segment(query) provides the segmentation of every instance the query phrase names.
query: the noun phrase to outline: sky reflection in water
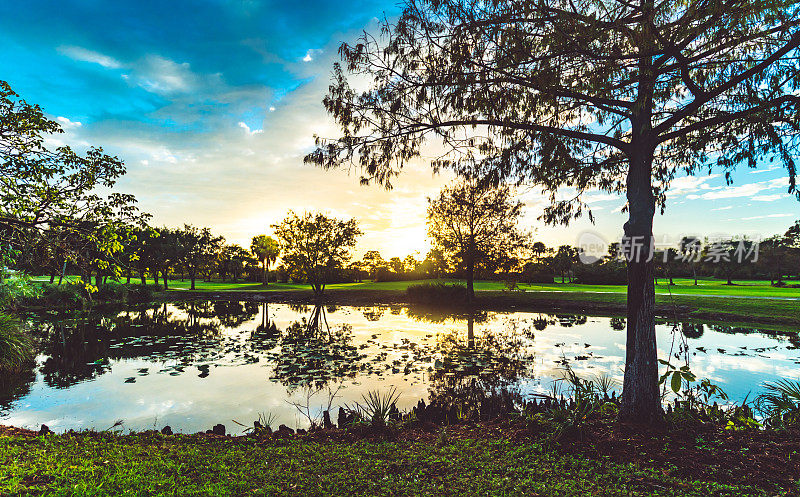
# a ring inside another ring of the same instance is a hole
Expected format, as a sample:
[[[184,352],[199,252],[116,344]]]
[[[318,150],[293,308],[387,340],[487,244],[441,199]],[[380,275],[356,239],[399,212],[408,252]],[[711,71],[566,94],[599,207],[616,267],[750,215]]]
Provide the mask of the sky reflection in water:
[[[57,431],[86,428],[105,429],[122,419],[124,429],[142,430],[171,425],[176,431],[195,432],[223,422],[234,433],[242,430],[232,419],[250,426],[260,413],[271,413],[277,423],[304,427],[307,423],[290,401],[305,403],[309,392],[319,391],[308,402],[313,411],[327,404],[328,391],[337,392],[334,407],[358,401],[367,390],[398,388],[401,410],[471,381],[487,388],[509,387],[522,393],[549,392],[554,379],[561,378],[566,364],[583,377],[607,373],[621,384],[624,355],[624,322],[618,318],[522,313],[481,312],[474,316],[472,341],[467,317],[402,307],[322,308],[235,302],[201,302],[155,306],[135,310],[68,318],[56,315],[38,318],[35,329],[42,345],[35,369],[26,375],[0,380],[0,423],[32,428],[44,423]],[[795,334],[777,334],[713,325],[685,325],[691,370],[700,378],[708,378],[723,387],[733,401],[756,395],[762,382],[781,378],[800,379],[800,342]],[[681,336],[674,336],[669,325],[658,325],[659,358],[680,352]]]

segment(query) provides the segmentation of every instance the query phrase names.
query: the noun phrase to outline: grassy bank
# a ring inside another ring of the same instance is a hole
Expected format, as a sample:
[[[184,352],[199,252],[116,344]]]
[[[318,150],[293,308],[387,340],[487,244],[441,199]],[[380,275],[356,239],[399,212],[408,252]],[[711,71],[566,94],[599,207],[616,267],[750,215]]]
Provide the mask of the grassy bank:
[[[680,473],[674,466],[648,467],[639,463],[614,463],[607,457],[592,458],[582,455],[571,455],[535,441],[460,438],[419,441],[322,441],[212,438],[200,436],[162,436],[158,434],[117,435],[84,433],[75,435],[0,436],[0,494],[61,495],[515,495],[770,495],[774,489],[751,486],[745,482],[729,484],[672,475]]]

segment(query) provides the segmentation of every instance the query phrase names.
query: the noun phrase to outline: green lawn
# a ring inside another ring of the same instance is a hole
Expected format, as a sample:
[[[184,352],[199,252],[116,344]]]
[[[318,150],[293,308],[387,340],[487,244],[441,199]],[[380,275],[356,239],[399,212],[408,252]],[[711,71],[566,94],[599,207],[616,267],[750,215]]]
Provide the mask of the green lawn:
[[[78,434],[58,436],[20,437],[0,436],[0,494],[5,495],[427,495],[547,495],[570,496],[601,495],[768,495],[765,491],[743,485],[734,486],[688,480],[671,476],[673,467],[651,469],[579,456],[564,455],[536,442],[466,439],[434,442],[305,442],[301,441],[212,439],[192,436]]]
[[[769,282],[749,280],[735,281],[733,286],[726,285],[724,280],[714,279],[700,279],[696,287],[691,279],[675,278],[675,285],[666,285],[663,279],[656,288],[656,294],[720,296],[800,298],[800,288],[778,288],[770,286]],[[267,286],[257,283],[239,281],[238,283],[216,281],[206,282],[198,280],[196,284],[196,290],[213,292],[226,291],[269,291],[310,290],[309,286],[304,284],[282,283],[271,283]],[[622,285],[585,285],[568,283],[536,284],[529,285],[523,283],[518,287],[529,292],[569,293],[626,293],[626,287]],[[463,280],[446,280],[442,279],[392,282],[378,282],[367,281],[359,283],[329,284],[326,289],[338,289],[404,291],[409,285],[435,281],[450,283],[463,283]],[[505,287],[503,283],[498,281],[475,281],[475,291],[502,291]],[[189,290],[190,281],[176,279],[169,282],[170,290]],[[33,277],[35,281],[46,282],[47,277]],[[153,283],[153,279],[148,279],[147,283]],[[136,279],[131,282],[138,283],[140,279]]]

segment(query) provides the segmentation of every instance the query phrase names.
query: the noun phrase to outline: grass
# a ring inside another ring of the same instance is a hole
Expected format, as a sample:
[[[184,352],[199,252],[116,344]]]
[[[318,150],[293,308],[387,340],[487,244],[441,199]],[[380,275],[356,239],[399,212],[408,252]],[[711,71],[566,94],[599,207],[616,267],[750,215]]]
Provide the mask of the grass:
[[[219,439],[182,435],[166,437],[153,433],[125,435],[83,433],[74,435],[26,437],[0,435],[0,494],[27,495],[447,495],[556,495],[563,496],[610,495],[768,495],[765,491],[744,485],[725,485],[712,482],[700,482],[669,476],[672,467],[652,469],[564,454],[537,442],[458,439],[434,443],[399,441],[318,442],[291,440]]]
[[[30,338],[20,327],[18,320],[13,316],[0,312],[0,374],[5,374],[21,370],[33,359],[33,344]]]
[[[656,293],[662,295],[732,296],[745,297],[800,298],[800,288],[772,287],[768,281],[754,280],[734,281],[734,285],[726,285],[724,280],[706,278],[699,280],[696,287],[692,279],[674,278],[675,285],[668,286],[663,279],[656,288]],[[271,291],[310,290],[310,286],[305,284],[285,283],[271,283],[265,286],[260,283],[240,281],[236,283],[215,281],[209,282],[196,280],[196,291],[218,292],[223,291]],[[519,288],[528,292],[589,293],[614,293],[625,294],[627,288],[623,285],[586,285],[570,283],[530,284],[520,283]],[[463,280],[440,279],[388,282],[365,281],[360,283],[348,283],[330,284],[325,288],[332,290],[340,289],[386,291],[404,291],[408,286],[431,282],[454,283],[463,283]],[[478,280],[474,284],[475,291],[502,291],[506,288],[502,281],[494,281]],[[189,279],[183,281],[176,279],[169,282],[170,290],[181,291],[190,289]],[[47,277],[33,277],[32,280],[41,282],[48,281]],[[141,283],[137,277],[132,283]],[[148,279],[147,283],[153,283],[153,279]]]

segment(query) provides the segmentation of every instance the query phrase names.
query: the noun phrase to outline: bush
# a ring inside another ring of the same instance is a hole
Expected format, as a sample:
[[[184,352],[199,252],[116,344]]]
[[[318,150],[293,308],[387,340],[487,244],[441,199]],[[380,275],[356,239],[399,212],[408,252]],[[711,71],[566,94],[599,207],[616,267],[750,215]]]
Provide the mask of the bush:
[[[133,285],[126,285],[127,295],[127,301],[131,303],[144,303],[153,301],[156,293],[162,291],[163,287],[159,284],[135,284]]]
[[[627,271],[624,264],[613,262],[596,264],[586,265],[579,265],[574,272],[575,278],[574,283],[596,285],[623,285],[627,284]]]
[[[6,373],[24,371],[34,356],[33,341],[30,336],[21,329],[19,323],[15,317],[6,314],[0,313],[0,372]]]
[[[60,285],[50,284],[44,284],[42,287],[42,293],[39,302],[31,302],[49,306],[72,306],[82,304],[85,299],[86,291],[80,285],[74,284],[64,284]]]
[[[32,299],[38,298],[41,294],[40,288],[35,285],[25,276],[14,276],[6,279],[0,286],[0,308],[7,309],[12,309]]]
[[[410,300],[414,302],[445,304],[448,303],[462,303],[467,301],[467,291],[466,286],[459,284],[427,283],[420,284],[411,285],[406,289],[406,293]]]
[[[96,293],[92,296],[94,300],[107,302],[110,301],[121,301],[126,300],[128,290],[126,286],[120,283],[111,281],[113,282],[108,282],[99,286]]]

